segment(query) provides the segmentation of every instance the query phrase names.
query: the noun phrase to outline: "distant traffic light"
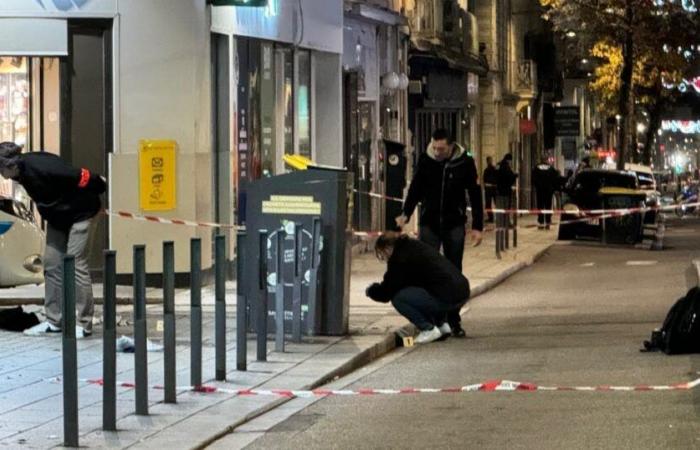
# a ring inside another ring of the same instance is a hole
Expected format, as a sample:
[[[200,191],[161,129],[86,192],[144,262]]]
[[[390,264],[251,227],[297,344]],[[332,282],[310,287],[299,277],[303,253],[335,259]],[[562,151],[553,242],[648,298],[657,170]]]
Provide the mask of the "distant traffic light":
[[[267,6],[268,0],[208,0],[214,6],[232,6],[255,7],[263,7]]]

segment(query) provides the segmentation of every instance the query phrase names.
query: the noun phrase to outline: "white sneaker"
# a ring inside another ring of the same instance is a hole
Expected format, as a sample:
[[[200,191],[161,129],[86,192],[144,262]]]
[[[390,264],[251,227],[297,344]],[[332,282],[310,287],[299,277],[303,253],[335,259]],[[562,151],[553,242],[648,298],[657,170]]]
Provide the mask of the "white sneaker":
[[[426,344],[434,341],[438,339],[442,336],[442,332],[439,328],[435,326],[429,330],[421,331],[416,338],[415,341],[418,344]]]
[[[439,330],[440,330],[442,336],[449,335],[452,333],[452,330],[450,326],[447,322],[445,322],[439,326]]]
[[[80,326],[76,326],[76,339],[81,339],[86,338],[92,335],[92,332],[87,330],[84,328]]]
[[[55,326],[47,321],[38,324],[23,331],[23,334],[30,336],[40,336],[55,335],[61,333],[61,328]]]

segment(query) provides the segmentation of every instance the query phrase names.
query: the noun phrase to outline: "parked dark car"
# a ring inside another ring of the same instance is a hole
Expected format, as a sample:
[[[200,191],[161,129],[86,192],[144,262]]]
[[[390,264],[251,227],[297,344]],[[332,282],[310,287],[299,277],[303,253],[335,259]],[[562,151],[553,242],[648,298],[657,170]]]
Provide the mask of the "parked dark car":
[[[639,188],[638,179],[634,173],[625,171],[592,169],[579,172],[573,182],[564,190],[562,203],[564,211],[561,218],[558,236],[560,240],[569,240],[583,237],[598,239],[608,242],[632,244],[641,241],[643,234],[643,214],[639,212],[617,217],[601,218],[601,213],[591,213],[590,211],[609,209],[642,208],[645,204],[646,193]]]

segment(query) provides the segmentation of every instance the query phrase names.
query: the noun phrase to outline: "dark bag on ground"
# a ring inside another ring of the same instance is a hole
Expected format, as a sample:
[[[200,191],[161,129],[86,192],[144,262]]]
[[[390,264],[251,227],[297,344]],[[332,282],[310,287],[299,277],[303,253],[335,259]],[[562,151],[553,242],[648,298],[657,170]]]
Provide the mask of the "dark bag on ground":
[[[16,307],[14,308],[0,309],[0,329],[19,332],[38,324],[40,322],[35,313],[25,313],[22,307]]]
[[[694,287],[683,297],[674,304],[668,313],[662,327],[653,331],[650,340],[644,342],[644,351],[661,351],[667,354],[677,354],[700,353],[700,291],[699,287]]]

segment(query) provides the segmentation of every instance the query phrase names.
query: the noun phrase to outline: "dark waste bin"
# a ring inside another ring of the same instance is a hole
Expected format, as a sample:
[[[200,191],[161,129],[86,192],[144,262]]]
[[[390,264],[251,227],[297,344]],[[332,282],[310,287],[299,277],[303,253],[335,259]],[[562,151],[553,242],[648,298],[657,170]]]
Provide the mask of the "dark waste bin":
[[[352,175],[343,170],[309,168],[304,170],[262,179],[246,184],[246,229],[249,237],[246,242],[246,265],[244,269],[248,280],[244,285],[250,306],[261,300],[258,279],[259,230],[263,229],[268,231],[267,260],[268,274],[266,287],[269,333],[275,330],[276,250],[277,233],[285,232],[283,277],[285,286],[285,330],[292,330],[292,312],[294,224],[300,222],[303,228],[302,242],[301,273],[305,275],[302,279],[302,329],[306,332],[313,323],[313,334],[344,335],[348,330],[350,268],[352,231],[347,218],[352,217],[351,202],[353,191]],[[308,273],[311,265],[312,229],[314,218],[320,218],[322,227],[322,247],[319,270],[318,317],[309,317],[309,281]],[[255,306],[251,306],[249,327],[255,323],[254,314]]]

